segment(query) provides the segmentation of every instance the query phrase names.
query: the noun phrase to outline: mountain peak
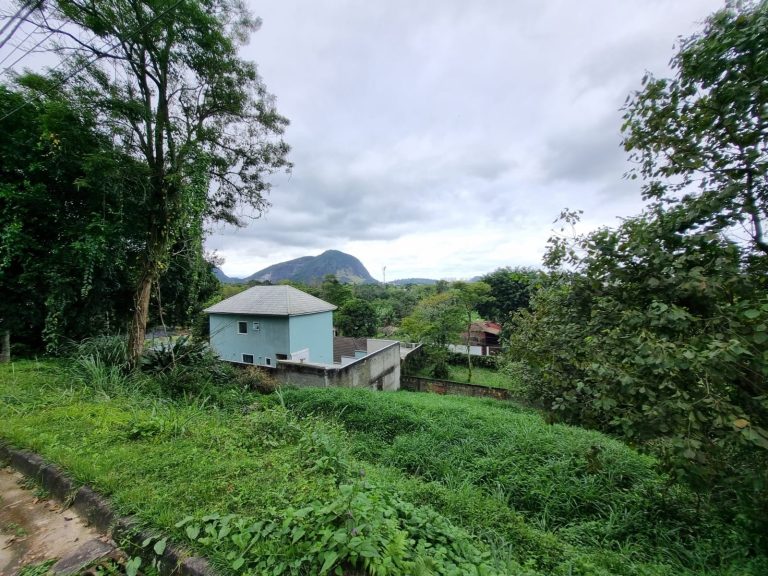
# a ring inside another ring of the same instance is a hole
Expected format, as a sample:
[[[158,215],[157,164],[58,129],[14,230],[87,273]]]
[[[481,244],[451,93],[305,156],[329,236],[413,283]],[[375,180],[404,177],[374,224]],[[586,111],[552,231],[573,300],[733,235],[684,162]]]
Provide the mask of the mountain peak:
[[[327,274],[334,274],[341,283],[373,283],[377,282],[369,273],[360,260],[353,256],[340,251],[331,249],[325,251],[317,256],[306,256],[272,265],[242,280],[246,282],[253,281],[276,283],[285,280],[307,283],[320,282]]]

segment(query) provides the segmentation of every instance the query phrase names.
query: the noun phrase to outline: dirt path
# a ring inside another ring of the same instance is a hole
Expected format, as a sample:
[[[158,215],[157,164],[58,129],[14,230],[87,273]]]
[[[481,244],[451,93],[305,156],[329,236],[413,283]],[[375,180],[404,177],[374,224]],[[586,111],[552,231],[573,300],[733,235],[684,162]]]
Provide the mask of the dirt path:
[[[66,559],[90,554],[99,554],[90,560],[108,555],[113,546],[109,539],[92,528],[71,509],[65,509],[56,501],[37,497],[33,491],[24,487],[24,477],[10,468],[0,468],[0,576],[14,576],[24,565],[35,564],[51,559],[64,559],[55,566],[66,563]],[[59,570],[53,570],[60,573],[67,573]]]

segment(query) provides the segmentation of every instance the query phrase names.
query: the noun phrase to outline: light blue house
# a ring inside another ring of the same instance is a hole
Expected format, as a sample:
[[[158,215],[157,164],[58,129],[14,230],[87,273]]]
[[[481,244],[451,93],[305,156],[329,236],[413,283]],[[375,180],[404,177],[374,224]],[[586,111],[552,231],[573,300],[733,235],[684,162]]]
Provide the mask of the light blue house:
[[[333,364],[333,329],[332,312],[337,307],[288,285],[273,286],[255,286],[218,303],[204,310],[209,314],[211,346],[220,358],[230,362],[268,366],[275,366],[278,360],[291,360],[317,364]]]

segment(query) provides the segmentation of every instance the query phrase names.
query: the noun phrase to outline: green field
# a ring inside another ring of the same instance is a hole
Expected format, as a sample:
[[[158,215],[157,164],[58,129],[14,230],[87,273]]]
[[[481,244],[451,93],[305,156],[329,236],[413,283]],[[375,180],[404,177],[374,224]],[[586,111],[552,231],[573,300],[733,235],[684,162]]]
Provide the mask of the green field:
[[[471,383],[495,388],[508,389],[512,389],[515,383],[510,376],[500,371],[482,367],[473,366]],[[465,384],[468,380],[468,370],[466,366],[448,364],[449,376],[445,379]],[[425,367],[415,375],[426,378],[432,378],[430,371],[431,367]]]
[[[657,473],[654,460],[602,435],[569,426],[549,425],[534,411],[490,400],[399,392],[387,393],[341,389],[286,390],[266,397],[231,386],[215,396],[172,398],[162,394],[146,376],[80,380],[61,362],[21,362],[0,367],[0,435],[14,445],[31,449],[66,468],[79,482],[87,482],[111,497],[117,507],[210,557],[223,573],[274,574],[341,574],[344,566],[357,565],[371,574],[580,574],[584,575],[765,574],[768,566],[764,557],[750,558],[748,535],[721,524],[714,512],[699,508],[691,492]]]

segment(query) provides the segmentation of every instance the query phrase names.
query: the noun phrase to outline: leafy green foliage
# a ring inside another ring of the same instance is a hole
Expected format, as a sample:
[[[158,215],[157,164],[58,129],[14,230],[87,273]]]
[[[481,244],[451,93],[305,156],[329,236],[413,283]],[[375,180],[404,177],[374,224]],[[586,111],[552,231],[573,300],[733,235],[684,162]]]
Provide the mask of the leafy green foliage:
[[[519,311],[509,343],[509,358],[526,363],[524,386],[530,401],[541,401],[561,418],[617,433],[637,443],[647,443],[660,453],[673,471],[742,522],[753,523],[760,533],[766,504],[764,490],[768,457],[768,404],[765,400],[768,360],[764,343],[768,309],[762,281],[743,270],[741,248],[708,231],[679,233],[675,211],[657,207],[643,216],[629,219],[617,230],[602,230],[576,240],[572,248],[556,243],[550,255],[578,267],[581,273],[566,275],[557,283],[533,297],[532,311]]]
[[[448,344],[456,342],[463,327],[463,312],[457,301],[456,296],[453,292],[445,291],[425,298],[418,303],[413,313],[403,320],[401,330],[413,341],[422,343],[433,367],[432,375],[438,378],[447,377]]]
[[[376,312],[372,305],[362,299],[354,298],[346,301],[334,315],[334,323],[340,329],[343,336],[354,337],[369,337],[376,335],[377,323],[377,319]]]
[[[132,248],[137,239],[135,228],[143,213],[132,193],[134,182],[143,172],[136,162],[115,149],[110,138],[99,133],[97,119],[69,95],[57,90],[43,78],[23,76],[15,90],[0,86],[0,115],[29,103],[4,121],[0,136],[0,261],[0,326],[11,331],[12,341],[30,352],[57,352],[67,339],[76,339],[116,329],[129,317]],[[33,88],[43,82],[44,94],[37,94]]]
[[[647,180],[643,191],[647,198],[673,200],[679,194],[683,194],[680,227],[718,231],[728,227],[739,226],[748,233],[748,248],[768,256],[768,246],[762,234],[768,214],[768,135],[765,112],[768,101],[765,79],[768,74],[768,61],[764,58],[768,47],[768,3],[762,0],[757,2],[734,3],[710,16],[701,32],[683,40],[672,62],[676,75],[671,79],[644,78],[644,87],[629,98],[625,108],[624,145],[638,165],[638,173]]]
[[[133,312],[129,334],[129,353],[135,364],[142,350],[151,297],[162,273],[169,268],[173,247],[184,246],[199,254],[203,218],[221,219],[238,225],[235,209],[242,202],[259,211],[266,209],[267,174],[287,166],[287,147],[279,138],[288,122],[277,113],[254,64],[238,57],[238,49],[259,25],[242,2],[231,0],[208,0],[168,3],[148,3],[141,0],[58,0],[36,5],[35,24],[66,42],[78,35],[92,40],[69,45],[72,58],[63,63],[81,67],[67,78],[81,105],[91,110],[104,134],[114,135],[121,149],[142,165],[134,195],[141,200],[144,218],[136,223],[137,274],[134,279]],[[113,47],[104,53],[104,44]]]
[[[701,505],[688,489],[655,472],[653,460],[599,434],[560,425],[546,425],[538,414],[498,401],[416,394],[373,394],[363,390],[286,390],[282,396],[286,406],[301,414],[315,414],[337,419],[350,432],[354,454],[393,467],[427,482],[402,485],[411,500],[428,504],[493,544],[499,555],[508,554],[512,562],[528,563],[547,573],[568,573],[569,569],[610,573],[655,573],[622,562],[610,554],[622,552],[652,563],[658,553],[699,574],[709,567],[731,562],[751,546],[752,536],[747,530],[736,537],[731,527],[720,525],[711,509]],[[729,545],[720,549],[720,538],[729,540]]]
[[[515,267],[517,268],[503,267],[482,277],[481,281],[490,287],[490,297],[479,303],[477,309],[480,317],[503,324],[516,309],[528,308],[532,292],[543,283],[545,276],[543,272],[531,268]]]

